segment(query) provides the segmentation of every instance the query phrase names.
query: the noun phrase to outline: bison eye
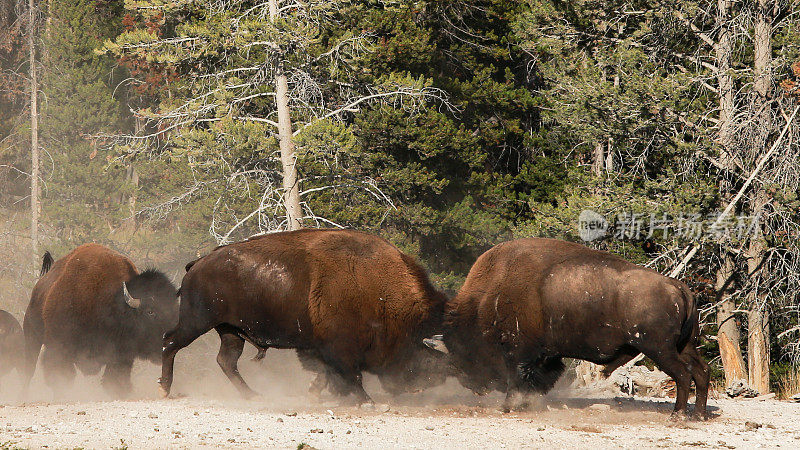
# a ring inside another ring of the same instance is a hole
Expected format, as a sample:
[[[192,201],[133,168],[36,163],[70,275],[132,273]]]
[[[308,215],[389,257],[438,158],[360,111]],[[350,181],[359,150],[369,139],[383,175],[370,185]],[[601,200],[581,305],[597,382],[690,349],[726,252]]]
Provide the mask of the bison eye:
[[[148,310],[147,313],[148,317],[149,315],[150,317],[155,316],[155,311],[151,310]]]

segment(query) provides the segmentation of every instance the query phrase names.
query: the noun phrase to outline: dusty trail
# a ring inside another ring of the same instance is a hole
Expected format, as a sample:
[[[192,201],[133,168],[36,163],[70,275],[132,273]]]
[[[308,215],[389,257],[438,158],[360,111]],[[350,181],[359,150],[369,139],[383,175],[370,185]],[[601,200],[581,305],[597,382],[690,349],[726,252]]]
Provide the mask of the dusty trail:
[[[563,402],[549,398],[552,410],[520,414],[501,414],[492,407],[435,406],[429,407],[396,406],[385,412],[367,412],[351,407],[310,406],[305,408],[270,407],[268,401],[241,402],[196,398],[173,400],[114,401],[58,404],[38,403],[0,408],[0,434],[4,445],[37,448],[110,448],[127,446],[131,448],[195,448],[200,447],[295,448],[302,442],[317,448],[524,448],[608,447],[645,448],[689,446],[713,448],[800,448],[800,428],[797,405],[783,402],[714,401],[719,417],[707,422],[672,423],[667,419],[671,404],[658,402],[599,400],[612,406],[609,411],[582,408],[563,409]],[[746,421],[757,422],[761,427],[754,430]]]
[[[111,401],[99,390],[96,378],[78,378],[73,399],[55,403],[38,375],[27,404],[16,401],[13,383],[6,377],[0,409],[0,447],[43,448],[187,448],[210,447],[233,448],[296,448],[301,442],[321,449],[366,447],[385,448],[636,448],[679,447],[732,448],[800,448],[800,404],[777,401],[711,399],[709,408],[716,417],[706,422],[670,422],[671,400],[642,398],[588,398],[583,394],[563,389],[547,396],[536,411],[507,414],[498,411],[502,396],[475,397],[452,381],[419,395],[408,395],[392,400],[380,393],[378,382],[370,376],[365,386],[379,404],[376,410],[361,410],[331,398],[320,401],[307,399],[304,394],[311,375],[301,370],[292,352],[268,352],[265,365],[242,360],[242,373],[264,397],[251,401],[238,400],[232,387],[213,362],[212,341],[196,343],[194,355],[181,359],[175,389],[187,397],[165,400],[157,398],[155,382],[159,369],[152,364],[137,364],[135,380],[137,401]]]

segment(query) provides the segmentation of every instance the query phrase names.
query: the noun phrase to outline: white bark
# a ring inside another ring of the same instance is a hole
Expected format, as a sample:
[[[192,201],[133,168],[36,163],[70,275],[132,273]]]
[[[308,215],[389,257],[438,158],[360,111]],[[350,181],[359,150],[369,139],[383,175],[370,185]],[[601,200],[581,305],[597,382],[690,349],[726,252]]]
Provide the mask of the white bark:
[[[28,36],[30,74],[30,108],[31,142],[31,184],[30,197],[31,219],[31,244],[34,266],[38,265],[39,260],[38,243],[38,235],[40,208],[39,189],[40,166],[38,135],[38,78],[36,65],[35,36],[36,6],[34,0],[28,0],[29,15]]]
[[[291,112],[289,106],[288,81],[285,73],[279,62],[279,67],[275,77],[275,84],[276,88],[275,99],[278,116],[278,130],[280,146],[282,169],[284,206],[286,211],[287,225],[288,230],[295,230],[302,227],[302,211],[300,202],[297,167],[297,158],[292,136]],[[277,0],[269,0],[270,22],[276,23],[279,14]]]

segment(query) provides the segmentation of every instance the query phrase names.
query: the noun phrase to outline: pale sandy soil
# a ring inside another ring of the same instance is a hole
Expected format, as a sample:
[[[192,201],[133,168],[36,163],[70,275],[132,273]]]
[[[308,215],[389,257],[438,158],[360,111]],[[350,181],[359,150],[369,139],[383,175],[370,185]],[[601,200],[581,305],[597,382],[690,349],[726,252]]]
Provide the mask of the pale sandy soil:
[[[502,396],[475,397],[452,381],[422,394],[390,399],[383,394],[374,378],[367,379],[367,389],[379,404],[374,412],[344,405],[337,399],[310,400],[303,395],[311,375],[301,371],[296,360],[290,353],[269,351],[266,365],[242,360],[242,373],[264,396],[254,401],[240,401],[209,355],[185,361],[178,368],[175,391],[187,395],[176,399],[158,400],[154,383],[158,370],[153,364],[137,364],[135,400],[116,401],[105,398],[94,377],[77,379],[74,398],[55,402],[38,375],[25,404],[17,400],[13,384],[5,384],[0,404],[0,447],[21,448],[188,448],[211,447],[236,448],[297,448],[301,442],[320,449],[367,447],[372,448],[611,448],[699,447],[716,448],[800,448],[800,404],[778,401],[711,399],[710,409],[715,417],[706,422],[670,422],[671,400],[642,398],[587,398],[587,394],[563,389],[549,395],[538,410],[524,413],[501,414],[498,409]]]

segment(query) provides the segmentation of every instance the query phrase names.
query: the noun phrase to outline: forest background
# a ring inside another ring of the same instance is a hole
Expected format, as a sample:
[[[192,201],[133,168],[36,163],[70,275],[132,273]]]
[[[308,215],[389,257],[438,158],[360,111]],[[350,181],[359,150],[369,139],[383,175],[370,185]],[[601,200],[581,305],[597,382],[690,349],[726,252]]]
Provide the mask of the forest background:
[[[787,396],[799,391],[800,337],[800,201],[800,128],[795,116],[800,90],[800,39],[796,0],[631,1],[551,0],[504,1],[308,0],[0,0],[0,297],[3,307],[21,318],[45,248],[57,258],[84,242],[98,242],[130,255],[139,267],[158,266],[179,282],[184,264],[216,246],[267,231],[305,227],[348,227],[379,234],[420,260],[440,288],[455,293],[478,255],[500,241],[533,236],[566,239],[610,251],[686,281],[696,292],[702,308],[703,348],[721,388],[741,379],[761,393],[774,389]],[[585,243],[579,226],[590,222],[609,227],[603,236]]]

